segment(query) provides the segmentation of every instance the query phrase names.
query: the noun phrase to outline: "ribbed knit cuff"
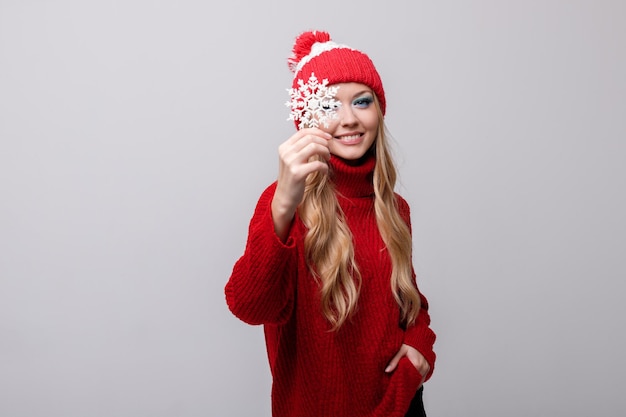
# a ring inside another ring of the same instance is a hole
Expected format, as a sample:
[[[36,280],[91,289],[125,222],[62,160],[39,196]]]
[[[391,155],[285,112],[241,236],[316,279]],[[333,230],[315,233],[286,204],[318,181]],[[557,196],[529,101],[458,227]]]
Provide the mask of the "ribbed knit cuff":
[[[428,380],[431,376],[435,367],[436,355],[433,348],[436,337],[434,332],[429,327],[423,328],[412,327],[405,333],[404,343],[418,350],[424,357],[430,366],[429,373],[425,376],[425,380]]]
[[[428,380],[431,376],[435,367],[436,355],[433,349],[436,339],[436,335],[430,327],[430,316],[428,312],[428,300],[421,294],[422,307],[414,324],[405,331],[404,343],[418,350],[424,357],[430,366],[429,373],[425,376],[425,380]]]

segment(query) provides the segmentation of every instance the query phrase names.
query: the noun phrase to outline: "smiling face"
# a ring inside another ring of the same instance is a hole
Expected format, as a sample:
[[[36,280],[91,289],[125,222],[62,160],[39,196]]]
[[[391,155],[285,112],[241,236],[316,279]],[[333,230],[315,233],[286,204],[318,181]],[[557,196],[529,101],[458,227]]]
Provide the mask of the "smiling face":
[[[374,94],[370,88],[363,84],[357,83],[341,83],[334,86],[339,87],[334,99],[340,103],[336,111],[336,116],[329,121],[328,126],[320,126],[323,130],[331,134],[333,138],[330,142],[330,153],[346,160],[357,160],[365,155],[377,138],[379,125],[378,109],[374,99]]]

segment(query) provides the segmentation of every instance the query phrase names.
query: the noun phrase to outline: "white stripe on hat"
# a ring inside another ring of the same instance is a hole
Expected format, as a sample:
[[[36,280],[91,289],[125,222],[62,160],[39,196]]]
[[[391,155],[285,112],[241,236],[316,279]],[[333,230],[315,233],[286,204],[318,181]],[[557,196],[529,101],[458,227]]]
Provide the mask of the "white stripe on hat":
[[[305,65],[312,59],[320,55],[325,52],[335,49],[343,48],[348,49],[355,50],[346,45],[338,44],[332,41],[331,41],[321,43],[319,42],[314,43],[309,54],[303,57],[298,63],[296,67],[295,74],[297,75],[304,65]]]

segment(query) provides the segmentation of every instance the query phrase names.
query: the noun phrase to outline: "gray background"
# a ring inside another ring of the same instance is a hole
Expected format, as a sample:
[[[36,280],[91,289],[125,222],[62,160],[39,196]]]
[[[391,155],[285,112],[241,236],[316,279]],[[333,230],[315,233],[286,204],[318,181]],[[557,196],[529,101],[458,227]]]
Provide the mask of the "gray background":
[[[276,176],[276,147],[294,132],[284,103],[291,77],[286,64],[294,36],[305,29],[327,29],[336,40],[366,51],[378,65],[387,91],[389,128],[394,138],[402,182],[398,189],[412,205],[416,267],[422,290],[430,299],[439,358],[435,375],[426,388],[426,404],[430,416],[623,416],[626,412],[624,368],[626,214],[626,3],[622,1],[314,1],[70,1],[0,0],[0,416],[7,417],[270,416],[270,381],[261,328],[248,326],[229,315],[222,289],[245,244],[248,222],[259,193]]]

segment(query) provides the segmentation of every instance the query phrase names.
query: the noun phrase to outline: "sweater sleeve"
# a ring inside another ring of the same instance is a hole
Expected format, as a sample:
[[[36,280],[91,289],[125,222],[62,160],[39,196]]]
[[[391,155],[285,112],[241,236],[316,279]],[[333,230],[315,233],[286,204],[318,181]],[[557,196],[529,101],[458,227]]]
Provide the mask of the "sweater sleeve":
[[[397,368],[390,377],[389,384],[382,401],[378,405],[374,411],[369,417],[404,417],[409,409],[412,400],[422,382],[422,377],[406,356],[400,359]]]
[[[260,324],[282,324],[288,319],[292,312],[294,301],[295,275],[296,261],[296,250],[294,237],[290,235],[284,244],[275,233],[271,213],[271,203],[276,186],[275,182],[265,190],[258,201],[256,208],[249,225],[247,244],[243,255],[238,259],[233,268],[232,273],[225,287],[225,293],[227,305],[233,314],[244,322],[255,325]]]
[[[436,335],[430,327],[430,316],[428,312],[428,303],[426,298],[420,292],[421,304],[421,308],[415,323],[407,328],[404,338],[404,343],[413,347],[421,353],[429,364],[430,368],[429,373],[425,376],[425,380],[429,380],[433,373],[435,365],[436,355],[433,348],[436,339]]]
[[[421,303],[421,307],[415,322],[407,328],[404,338],[404,343],[418,350],[424,357],[430,366],[430,370],[428,374],[424,376],[426,381],[432,376],[435,366],[436,355],[434,351],[434,344],[436,339],[436,335],[430,327],[429,303],[426,297],[418,290]],[[412,231],[410,216],[410,209],[406,201],[402,197],[398,196],[398,205],[399,211],[411,231]],[[413,278],[414,284],[418,287],[415,273],[413,270]]]

